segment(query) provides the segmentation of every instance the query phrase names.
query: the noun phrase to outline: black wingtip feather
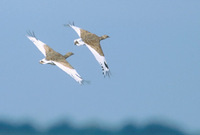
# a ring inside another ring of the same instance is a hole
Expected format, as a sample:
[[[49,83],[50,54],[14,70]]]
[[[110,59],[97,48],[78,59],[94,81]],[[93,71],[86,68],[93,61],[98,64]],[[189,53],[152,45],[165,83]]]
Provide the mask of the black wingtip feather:
[[[27,31],[28,36],[29,36],[33,37],[37,39],[34,32],[32,30],[32,33],[29,29],[29,31]]]
[[[69,27],[74,26],[74,21],[72,23],[70,22],[67,24],[65,24],[63,25]]]

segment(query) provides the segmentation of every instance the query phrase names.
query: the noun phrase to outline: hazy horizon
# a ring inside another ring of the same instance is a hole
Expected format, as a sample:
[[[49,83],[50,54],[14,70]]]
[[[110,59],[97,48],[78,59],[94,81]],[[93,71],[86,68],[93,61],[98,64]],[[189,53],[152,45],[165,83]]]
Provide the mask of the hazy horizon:
[[[23,0],[19,1],[9,0],[0,0],[0,19],[0,35],[1,43],[0,54],[1,58],[0,93],[0,118],[18,122],[29,120],[45,126],[50,123],[54,123],[60,119],[65,118],[75,123],[79,124],[94,121],[111,124],[119,124],[129,120],[141,124],[155,120],[159,120],[174,123],[185,130],[192,131],[196,131],[200,130],[200,106],[200,36],[200,1],[174,0],[175,1],[144,0],[140,1],[136,0],[118,1],[96,1],[86,0],[82,1],[74,0],[42,0]],[[66,60],[78,71],[83,78],[92,82],[87,85],[81,86],[68,75],[56,66],[39,64],[39,60],[45,58],[42,54],[30,40],[26,36],[29,30],[34,32],[38,39],[45,43],[59,53],[73,52],[75,54]],[[72,29],[63,25],[70,22],[74,22],[76,26],[87,30],[100,36],[105,34],[111,37],[104,40],[100,43],[112,74],[110,78],[104,78],[100,66],[86,46],[75,46],[73,41],[79,37]]]

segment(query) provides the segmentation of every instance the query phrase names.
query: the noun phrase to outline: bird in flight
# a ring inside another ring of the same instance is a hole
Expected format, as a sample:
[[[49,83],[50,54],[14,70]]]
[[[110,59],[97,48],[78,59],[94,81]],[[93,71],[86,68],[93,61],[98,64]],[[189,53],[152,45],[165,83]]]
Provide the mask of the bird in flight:
[[[83,84],[84,81],[74,68],[66,61],[66,57],[67,58],[74,54],[71,52],[69,52],[64,55],[61,54],[55,51],[47,45],[41,41],[37,39],[34,33],[32,32],[26,32],[28,33],[27,38],[29,38],[43,54],[46,57],[41,60],[40,59],[40,64],[49,64],[58,66],[58,67],[68,74],[80,84]]]
[[[88,47],[88,48],[92,53],[100,65],[101,65],[104,77],[106,76],[110,76],[110,71],[107,63],[103,52],[100,44],[100,41],[110,37],[108,35],[104,35],[100,37],[95,34],[94,34],[90,32],[80,28],[76,26],[73,25],[75,24],[68,24],[64,26],[68,26],[70,27],[74,30],[75,30],[78,35],[80,38],[74,40],[74,44],[78,46],[85,45]]]

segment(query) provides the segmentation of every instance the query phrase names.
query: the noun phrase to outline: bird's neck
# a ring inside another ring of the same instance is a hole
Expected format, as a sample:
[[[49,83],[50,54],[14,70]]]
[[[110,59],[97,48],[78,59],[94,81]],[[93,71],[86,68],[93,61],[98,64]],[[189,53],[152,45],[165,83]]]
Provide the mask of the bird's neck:
[[[106,38],[102,36],[98,38],[100,39],[101,40],[107,39]]]

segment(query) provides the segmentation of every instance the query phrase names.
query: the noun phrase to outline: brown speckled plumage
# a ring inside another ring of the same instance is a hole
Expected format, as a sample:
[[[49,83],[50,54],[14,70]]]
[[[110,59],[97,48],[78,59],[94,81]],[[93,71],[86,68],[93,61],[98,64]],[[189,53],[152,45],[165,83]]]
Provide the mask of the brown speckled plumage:
[[[100,45],[100,37],[99,37],[95,34],[94,34],[82,29],[80,29],[81,33],[81,37],[83,41],[94,49],[102,56],[104,56],[104,54]]]
[[[46,52],[46,60],[50,61],[48,60],[50,60],[58,62],[67,67],[71,69],[75,69],[65,60],[66,58],[66,57],[59,53],[55,51],[47,45],[44,45],[44,48]]]

